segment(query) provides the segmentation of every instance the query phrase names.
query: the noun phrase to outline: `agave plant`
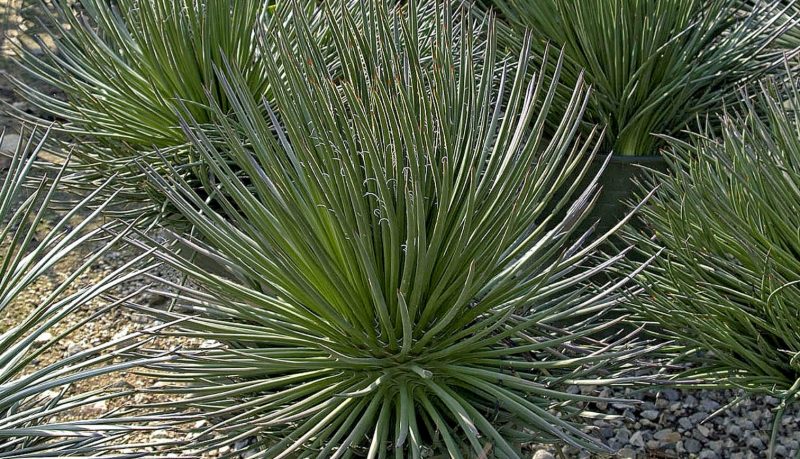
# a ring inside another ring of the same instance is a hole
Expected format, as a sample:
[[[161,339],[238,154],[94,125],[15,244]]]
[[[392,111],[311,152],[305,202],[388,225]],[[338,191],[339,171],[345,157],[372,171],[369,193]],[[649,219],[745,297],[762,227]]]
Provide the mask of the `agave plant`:
[[[800,280],[800,236],[796,230],[800,225],[800,101],[796,78],[784,84],[770,82],[761,85],[757,95],[744,94],[742,107],[722,117],[721,131],[695,134],[689,142],[676,143],[669,157],[672,164],[672,177],[662,176],[660,189],[640,213],[648,229],[626,234],[644,254],[651,254],[663,246],[667,250],[639,278],[648,292],[631,305],[636,311],[657,324],[657,331],[684,344],[690,359],[701,364],[692,375],[705,378],[712,385],[740,387],[756,393],[767,393],[783,399],[782,412],[786,404],[797,400],[800,392]]]
[[[529,28],[535,35],[534,45],[542,50],[548,42],[564,48],[565,62],[562,79],[570,85],[584,74],[594,91],[584,118],[588,121],[605,125],[607,129],[605,151],[627,156],[656,155],[664,145],[663,139],[652,134],[677,136],[699,116],[719,112],[723,106],[725,98],[741,85],[753,81],[781,63],[780,53],[768,52],[772,43],[794,22],[787,19],[788,7],[777,2],[748,2],[740,0],[662,0],[493,0],[492,3],[518,32],[504,34],[509,48],[520,39],[522,29]]]
[[[193,154],[180,127],[178,112],[185,108],[200,125],[211,120],[209,97],[223,110],[231,109],[214,70],[222,65],[222,56],[235,63],[246,81],[248,91],[256,98],[269,97],[268,83],[265,77],[264,56],[273,53],[276,44],[263,42],[261,29],[268,26],[277,10],[289,10],[290,2],[274,2],[258,0],[123,0],[111,2],[107,0],[55,0],[51,10],[42,2],[41,11],[49,12],[44,21],[58,48],[54,52],[42,45],[44,53],[18,46],[19,64],[35,79],[59,91],[44,91],[31,86],[21,79],[10,77],[20,96],[59,121],[59,129],[80,138],[79,146],[74,146],[71,173],[64,180],[72,187],[90,189],[114,175],[113,190],[120,192],[118,200],[133,203],[131,215],[137,219],[148,206],[159,213],[163,199],[149,187],[134,161],[146,156],[155,165],[164,156],[199,189],[210,193],[214,185],[208,181],[207,171]],[[301,0],[302,7],[281,15],[289,22],[294,14],[305,16],[315,35],[315,41],[330,41],[330,35],[322,23],[318,2]],[[334,55],[323,57],[332,69],[341,68]],[[291,34],[280,38],[295,46],[302,46]],[[347,0],[348,8],[359,9],[360,0]]]
[[[74,187],[90,188],[116,175],[113,189],[136,204],[138,215],[146,203],[150,189],[145,186],[139,169],[133,166],[133,160],[147,155],[156,156],[155,150],[183,167],[181,173],[190,174],[201,187],[202,170],[197,169],[178,122],[176,101],[180,99],[198,122],[210,120],[207,102],[209,93],[224,108],[227,104],[213,70],[223,55],[239,64],[250,91],[259,98],[267,92],[263,63],[256,52],[257,28],[269,14],[270,2],[258,0],[125,0],[110,2],[106,0],[54,0],[51,8],[42,2],[39,9],[44,12],[43,25],[55,41],[57,49],[53,51],[41,44],[43,54],[22,46],[18,46],[19,63],[29,75],[57,91],[45,91],[31,86],[23,79],[10,77],[20,96],[60,122],[59,129],[80,138],[71,167],[81,179],[72,180],[76,174],[69,174],[64,180]]]
[[[205,242],[182,239],[250,283],[210,274],[151,240],[160,258],[190,275],[194,282],[173,296],[190,314],[149,311],[181,322],[175,334],[219,343],[182,351],[177,361],[152,367],[159,379],[176,383],[166,392],[184,395],[165,405],[198,413],[210,423],[194,433],[199,451],[240,442],[256,457],[348,457],[362,452],[369,457],[422,457],[426,450],[455,457],[481,456],[519,457],[522,442],[562,442],[592,451],[610,450],[581,429],[583,417],[594,417],[585,403],[604,399],[566,391],[570,385],[632,383],[636,357],[648,349],[632,340],[634,334],[600,334],[619,322],[603,314],[622,299],[625,281],[595,289],[584,282],[619,261],[621,254],[592,267],[591,257],[604,238],[567,243],[594,198],[593,186],[573,200],[554,198],[556,189],[568,182],[572,192],[597,148],[598,130],[583,140],[576,134],[588,94],[580,82],[565,112],[552,112],[553,74],[527,79],[532,63],[527,47],[516,60],[497,54],[492,20],[477,28],[466,11],[437,10],[435,27],[423,33],[416,14],[390,16],[381,1],[367,2],[361,27],[349,12],[328,5],[325,18],[343,71],[334,77],[320,57],[331,51],[314,42],[303,19],[272,30],[275,39],[291,32],[305,45],[298,51],[285,43],[265,62],[274,104],[253,99],[241,74],[231,65],[219,73],[235,116],[213,105],[224,150],[187,113],[186,134],[219,183],[218,206],[211,205],[177,174],[149,173]],[[562,120],[556,136],[543,141],[543,124],[554,115]],[[544,212],[568,208],[562,219]]]
[[[115,362],[118,356],[129,351],[138,344],[136,334],[80,352],[50,364],[42,365],[36,361],[56,350],[66,336],[96,317],[112,305],[70,325],[64,325],[64,320],[78,308],[136,274],[136,270],[126,273],[127,265],[94,285],[72,291],[77,279],[123,236],[124,231],[114,239],[96,243],[97,250],[87,256],[80,256],[79,248],[105,233],[106,227],[90,230],[106,203],[101,204],[92,214],[85,209],[94,196],[87,196],[49,226],[51,219],[47,217],[58,192],[60,175],[51,180],[40,179],[31,193],[25,187],[31,183],[31,171],[41,145],[21,140],[0,187],[0,315],[5,319],[0,330],[0,458],[58,457],[95,455],[109,448],[108,444],[136,428],[134,424],[145,418],[124,417],[91,419],[60,420],[81,407],[123,395],[103,388],[73,395],[69,390],[71,384],[142,363],[128,360]],[[46,293],[30,312],[23,312],[22,297],[31,290],[37,281],[50,274],[57,264],[63,277],[52,291]],[[65,271],[62,262],[72,257],[77,265]]]
[[[67,121],[66,130],[109,141],[116,147],[125,146],[138,152],[186,144],[174,108],[176,99],[187,101],[187,107],[200,123],[208,119],[207,92],[217,98],[219,104],[226,105],[212,68],[222,55],[239,63],[251,91],[259,96],[266,91],[263,66],[256,55],[254,30],[266,13],[268,2],[248,0],[225,1],[217,0],[126,0],[111,2],[104,0],[82,0],[75,2],[55,0],[53,12],[43,5],[41,10],[51,13],[44,18],[57,46],[57,53],[43,46],[44,57],[24,47],[18,49],[23,66],[35,77],[64,92],[67,101],[29,87],[23,81],[15,80],[21,89],[20,94],[47,112]],[[120,160],[116,157],[107,160],[112,163]]]

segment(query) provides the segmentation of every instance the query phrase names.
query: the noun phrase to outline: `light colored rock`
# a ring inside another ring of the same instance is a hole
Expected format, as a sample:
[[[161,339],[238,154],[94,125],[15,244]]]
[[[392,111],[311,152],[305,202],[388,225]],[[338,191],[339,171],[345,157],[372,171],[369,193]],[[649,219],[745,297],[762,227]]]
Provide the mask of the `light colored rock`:
[[[44,344],[52,340],[54,336],[50,333],[48,332],[44,332],[35,338],[34,343],[39,345]]]
[[[6,132],[2,139],[2,142],[0,142],[0,152],[8,154],[14,154],[18,147],[20,140],[20,136],[14,133]]]
[[[532,459],[555,459],[553,454],[549,452],[546,450],[537,450],[532,457]]]
[[[646,445],[645,444],[642,433],[641,431],[637,431],[631,435],[629,440],[629,444],[636,447],[642,448]]]
[[[24,47],[34,54],[38,56],[44,55],[46,51],[55,52],[57,49],[55,42],[49,34],[39,34],[35,39],[27,35],[20,35],[18,39]]]
[[[63,165],[65,161],[65,157],[45,150],[40,150],[37,154],[37,159],[58,165]]]
[[[105,400],[101,400],[96,402],[91,405],[92,410],[99,412],[103,412],[107,411],[108,407],[108,405],[106,401]]]
[[[77,354],[85,350],[84,349],[81,345],[73,342],[70,342],[67,346],[66,352],[65,353],[65,357],[69,357]]]
[[[12,160],[11,158],[15,153],[20,139],[19,135],[7,132],[3,137],[0,143],[0,170],[4,170],[9,168]]]
[[[662,429],[654,434],[654,438],[662,443],[670,444],[671,443],[676,443],[681,440],[682,437],[681,434],[674,430],[670,429]]]

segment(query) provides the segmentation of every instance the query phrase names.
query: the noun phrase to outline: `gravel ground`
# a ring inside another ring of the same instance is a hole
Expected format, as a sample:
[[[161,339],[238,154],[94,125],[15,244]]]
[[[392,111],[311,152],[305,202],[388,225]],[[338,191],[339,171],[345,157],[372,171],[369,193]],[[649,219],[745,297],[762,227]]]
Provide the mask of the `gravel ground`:
[[[730,390],[720,391],[705,390],[693,391],[666,389],[659,392],[636,393],[629,389],[619,390],[580,388],[574,387],[574,392],[638,400],[637,404],[602,404],[593,407],[597,411],[622,416],[618,421],[597,420],[588,430],[601,437],[610,447],[618,449],[617,458],[686,458],[717,459],[724,458],[739,459],[767,457],[767,447],[773,425],[774,411],[779,403],[779,399],[768,396],[747,396],[740,392]],[[781,427],[775,452],[777,457],[795,457],[800,451],[800,406],[795,405],[786,410],[781,420]],[[534,458],[545,459],[558,455],[554,448],[543,448],[535,451]],[[567,457],[590,458],[590,454],[565,447],[564,452]],[[723,409],[737,398],[742,399],[733,406]]]

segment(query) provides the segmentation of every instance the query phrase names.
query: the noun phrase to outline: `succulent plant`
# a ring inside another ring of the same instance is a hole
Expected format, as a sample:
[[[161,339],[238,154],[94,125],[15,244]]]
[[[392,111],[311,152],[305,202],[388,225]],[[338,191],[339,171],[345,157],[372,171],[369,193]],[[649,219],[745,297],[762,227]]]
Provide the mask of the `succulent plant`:
[[[324,20],[332,32],[331,50],[313,40],[305,20],[283,21],[271,34],[295,34],[303,47],[282,46],[265,61],[273,102],[255,100],[233,62],[219,72],[233,115],[212,102],[219,139],[212,139],[187,113],[184,130],[219,185],[212,205],[177,174],[161,174],[143,162],[153,181],[186,218],[202,241],[186,236],[181,240],[228,269],[230,277],[211,274],[152,240],[134,239],[193,280],[171,295],[188,314],[142,309],[181,324],[173,333],[218,343],[181,351],[177,360],[151,367],[155,375],[176,385],[164,391],[181,396],[158,407],[196,414],[210,423],[193,433],[198,452],[242,441],[256,457],[348,457],[359,452],[371,457],[421,457],[426,450],[455,457],[481,456],[520,457],[519,445],[529,441],[565,443],[596,452],[611,449],[581,430],[583,416],[593,416],[586,403],[606,399],[567,392],[569,385],[633,384],[637,357],[650,348],[634,340],[635,334],[609,332],[620,321],[604,314],[625,297],[625,278],[596,288],[586,282],[620,260],[622,253],[594,264],[597,248],[606,236],[570,238],[594,197],[594,186],[571,198],[597,147],[599,129],[586,138],[576,135],[589,93],[579,83],[565,112],[551,110],[557,77],[540,73],[528,79],[533,62],[526,46],[518,59],[497,53],[493,20],[474,21],[469,11],[437,7],[434,26],[420,30],[416,3],[411,1],[405,15],[391,15],[381,1],[369,1],[359,24],[349,10],[329,4]],[[560,118],[557,134],[548,140],[541,137],[546,119]],[[343,67],[334,75],[320,56],[332,51]],[[571,193],[556,199],[555,190],[563,185]]]
[[[235,64],[245,79],[248,90],[254,98],[270,97],[264,61],[279,46],[303,47],[293,35],[282,35],[277,43],[264,43],[265,32],[278,12],[283,21],[293,21],[293,15],[303,16],[314,35],[314,41],[330,44],[331,36],[322,19],[322,9],[314,0],[301,0],[295,9],[291,3],[254,0],[78,0],[54,0],[52,9],[41,3],[41,10],[50,13],[43,22],[56,44],[54,51],[43,44],[36,49],[18,46],[18,64],[40,85],[30,85],[28,79],[9,76],[19,96],[56,120],[58,132],[71,134],[66,139],[73,158],[63,183],[75,189],[90,190],[114,176],[107,189],[117,194],[114,215],[149,223],[152,219],[141,219],[145,212],[156,218],[175,216],[164,205],[164,199],[148,183],[137,162],[147,159],[151,165],[159,166],[163,157],[200,192],[210,194],[214,187],[201,160],[195,155],[180,126],[181,112],[187,111],[197,123],[206,124],[213,118],[209,99],[223,110],[232,110],[216,73],[226,59]],[[353,11],[354,22],[359,23],[363,18],[360,0],[347,0],[344,5]],[[419,10],[423,31],[434,8],[432,1]],[[321,57],[335,73],[342,67],[334,53]],[[405,5],[390,6],[402,10]],[[34,116],[33,122],[43,122]]]
[[[671,172],[660,177],[660,188],[640,213],[645,226],[639,231],[627,230],[626,237],[646,256],[665,250],[638,279],[646,290],[630,307],[654,324],[655,331],[681,344],[686,358],[698,364],[687,376],[703,379],[706,385],[743,388],[752,392],[771,394],[784,400],[778,414],[800,394],[800,281],[800,236],[796,228],[800,227],[800,100],[796,77],[784,82],[768,81],[743,96],[741,104],[722,115],[721,129],[696,132],[688,142],[675,142],[670,154]]]
[[[528,28],[535,35],[534,45],[540,52],[549,44],[564,48],[565,62],[562,78],[568,91],[580,77],[592,85],[593,94],[584,116],[586,121],[606,126],[607,132],[604,152],[628,156],[656,155],[665,144],[661,136],[680,137],[683,130],[700,118],[722,111],[726,100],[735,99],[738,86],[754,81],[767,72],[781,68],[782,56],[771,47],[793,23],[791,17],[794,13],[779,2],[752,2],[737,0],[494,0],[490,3],[501,11],[517,34],[506,30],[504,44],[513,49],[521,39],[523,29]],[[568,94],[561,98],[566,104]]]
[[[59,131],[69,133],[73,158],[64,184],[89,190],[113,176],[115,181],[106,188],[118,194],[117,200],[132,203],[134,219],[148,208],[157,214],[163,201],[147,184],[134,160],[150,157],[154,164],[165,156],[201,189],[204,171],[191,153],[179,124],[178,101],[201,123],[211,119],[207,102],[210,96],[222,107],[228,107],[214,69],[224,57],[238,63],[251,93],[260,98],[267,93],[264,65],[257,51],[258,29],[265,24],[274,5],[260,0],[81,0],[77,2],[55,0],[50,8],[43,4],[41,10],[50,14],[41,21],[57,44],[55,51],[42,44],[38,51],[18,46],[19,63],[29,76],[43,84],[31,86],[29,80],[10,76],[18,95],[54,118]]]

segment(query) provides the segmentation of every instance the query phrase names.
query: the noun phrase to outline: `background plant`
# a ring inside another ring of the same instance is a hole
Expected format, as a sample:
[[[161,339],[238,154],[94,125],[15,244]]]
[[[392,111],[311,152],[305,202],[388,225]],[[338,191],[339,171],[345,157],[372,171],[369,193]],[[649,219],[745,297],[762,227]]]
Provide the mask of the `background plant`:
[[[534,46],[541,51],[548,41],[564,49],[565,61],[562,78],[568,88],[585,73],[586,81],[593,86],[593,94],[584,118],[590,123],[605,125],[607,132],[604,150],[621,155],[655,155],[664,144],[655,134],[676,136],[698,117],[720,112],[724,103],[740,85],[754,80],[780,63],[782,54],[769,51],[771,44],[792,23],[786,19],[788,12],[780,2],[743,2],[739,0],[675,0],[657,1],[635,0],[493,0],[493,4],[518,32],[504,34],[507,46],[513,49],[520,40],[522,28],[529,28],[535,35]]]
[[[194,155],[179,125],[179,112],[186,109],[200,125],[210,122],[209,96],[222,110],[231,110],[214,68],[222,66],[222,56],[235,63],[242,73],[249,91],[255,98],[270,97],[263,62],[264,56],[274,52],[276,44],[263,41],[263,28],[268,27],[276,10],[286,10],[282,20],[291,21],[293,15],[305,16],[317,42],[330,42],[330,37],[317,2],[301,0],[297,9],[292,9],[291,2],[274,2],[251,0],[124,0],[112,3],[105,0],[55,1],[52,11],[40,1],[40,9],[49,13],[42,22],[55,39],[56,51],[51,51],[42,44],[43,55],[37,50],[19,47],[19,64],[35,79],[48,84],[56,90],[38,90],[17,78],[11,78],[20,96],[57,120],[60,131],[70,134],[74,158],[64,182],[75,188],[91,189],[111,177],[116,177],[109,188],[118,193],[117,203],[129,202],[129,212],[116,214],[138,218],[147,209],[163,217],[163,198],[149,186],[136,161],[147,157],[152,165],[159,165],[163,156],[199,190],[208,193],[215,187],[201,161]],[[323,58],[334,73],[341,65],[333,54]],[[433,2],[426,2],[426,7],[420,9],[422,22],[433,13]],[[294,47],[302,46],[292,34],[280,37]],[[357,11],[362,3],[357,0],[347,0],[346,7]],[[362,15],[356,12],[353,20],[359,24]],[[118,213],[126,207],[114,206]],[[404,4],[391,6],[402,9]]]
[[[322,58],[328,50],[313,40],[304,21],[279,22],[271,42],[282,44],[265,66],[275,103],[263,105],[253,98],[233,64],[221,72],[234,117],[215,105],[217,130],[225,141],[221,151],[193,119],[186,122],[187,134],[220,184],[217,211],[176,174],[150,174],[206,243],[183,240],[252,284],[239,283],[207,273],[161,246],[157,256],[187,273],[200,287],[183,287],[177,300],[194,314],[149,313],[182,320],[176,335],[221,341],[218,347],[185,350],[174,363],[152,367],[160,379],[180,383],[166,392],[186,395],[167,405],[199,413],[212,424],[197,433],[197,448],[211,449],[249,438],[252,457],[344,457],[361,451],[369,457],[420,457],[427,450],[456,457],[485,454],[520,458],[520,442],[563,442],[593,451],[610,450],[580,429],[582,416],[592,416],[580,403],[603,399],[566,392],[568,385],[632,383],[635,357],[646,350],[625,333],[598,337],[616,323],[603,314],[620,300],[624,279],[595,291],[584,282],[620,260],[617,255],[591,268],[590,258],[603,239],[567,243],[595,195],[591,187],[574,200],[554,198],[556,189],[584,172],[597,147],[598,132],[582,139],[576,134],[588,94],[580,83],[564,112],[550,111],[556,84],[545,85],[542,73],[528,80],[531,58],[526,46],[516,61],[496,53],[492,20],[477,29],[466,11],[456,21],[447,8],[437,11],[435,26],[423,34],[413,1],[406,16],[391,16],[382,2],[366,2],[360,27],[350,12],[327,4],[325,18],[342,71],[334,79]],[[560,129],[551,140],[541,138],[546,118],[560,117]],[[569,209],[561,220],[544,212],[550,206]],[[277,36],[297,34],[299,52]]]
[[[104,415],[99,419],[58,420],[84,406],[123,395],[103,388],[76,394],[69,392],[71,384],[103,374],[132,367],[141,362],[115,359],[137,345],[137,334],[82,351],[51,364],[36,363],[42,356],[55,351],[66,336],[107,310],[111,305],[72,325],[61,325],[64,320],[77,309],[135,275],[124,267],[93,285],[80,289],[73,288],[82,274],[124,235],[96,244],[97,250],[88,255],[80,253],[81,248],[106,233],[105,227],[94,228],[105,203],[101,203],[94,212],[87,211],[87,206],[101,190],[80,200],[59,218],[52,219],[53,203],[64,195],[57,197],[61,174],[53,178],[34,178],[32,171],[41,144],[22,139],[0,186],[0,313],[7,327],[0,328],[0,458],[90,456],[111,448],[108,444],[136,428],[134,424],[146,420],[118,413],[116,417]],[[21,303],[26,291],[33,289],[37,281],[52,273],[57,265],[63,270],[65,260],[74,257],[75,266],[59,273],[65,277],[27,313]]]
[[[250,91],[259,98],[267,92],[263,64],[256,51],[257,29],[267,18],[271,3],[258,0],[125,0],[110,2],[103,0],[54,0],[52,9],[42,4],[40,9],[47,13],[42,22],[57,44],[54,52],[41,43],[42,54],[23,47],[18,48],[20,63],[31,76],[52,86],[56,92],[38,90],[19,79],[11,78],[20,96],[62,122],[59,129],[79,138],[68,182],[74,186],[89,189],[115,175],[113,189],[136,204],[138,214],[146,204],[148,188],[134,160],[143,156],[156,157],[163,155],[181,167],[179,172],[191,175],[198,187],[204,171],[193,160],[178,122],[177,99],[201,123],[210,120],[207,102],[210,95],[222,107],[228,106],[213,70],[223,55],[239,64]]]
[[[753,392],[767,393],[783,399],[779,412],[797,399],[800,386],[800,284],[800,211],[800,97],[795,77],[786,83],[766,82],[756,89],[756,94],[743,94],[740,108],[722,116],[720,131],[694,134],[689,142],[676,142],[670,156],[671,176],[658,177],[662,185],[640,214],[648,228],[640,232],[629,231],[627,236],[646,257],[665,247],[664,256],[657,258],[639,279],[647,294],[641,296],[631,305],[645,318],[655,322],[660,333],[683,344],[688,358],[700,364],[691,376],[704,378],[709,385],[741,387]]]

